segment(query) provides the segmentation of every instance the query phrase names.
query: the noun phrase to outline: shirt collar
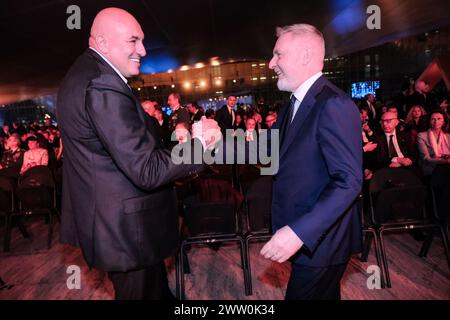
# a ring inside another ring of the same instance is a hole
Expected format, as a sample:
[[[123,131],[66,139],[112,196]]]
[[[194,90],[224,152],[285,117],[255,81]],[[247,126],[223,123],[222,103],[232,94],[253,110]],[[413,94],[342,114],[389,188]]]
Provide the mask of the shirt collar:
[[[107,58],[94,48],[93,47],[89,47],[89,49],[90,49],[97,53],[104,61],[108,63],[108,65],[112,67],[113,69],[120,77],[125,83],[126,84],[127,84],[127,80],[118,70]]]
[[[322,74],[322,72],[319,72],[315,74],[302,83],[293,93],[293,94],[297,100],[301,103],[305,96],[308,91],[314,83]]]
[[[395,130],[391,133],[385,133],[385,135],[388,139],[392,134],[396,139],[396,130]]]

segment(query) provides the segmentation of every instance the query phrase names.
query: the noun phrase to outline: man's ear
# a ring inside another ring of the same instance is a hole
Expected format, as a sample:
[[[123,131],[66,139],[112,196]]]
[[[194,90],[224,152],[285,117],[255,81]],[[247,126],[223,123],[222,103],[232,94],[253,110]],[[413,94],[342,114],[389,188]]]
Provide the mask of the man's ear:
[[[108,39],[102,35],[97,35],[94,39],[97,45],[97,47],[100,51],[103,54],[107,54],[109,50],[109,46]]]
[[[306,65],[309,64],[312,59],[312,54],[311,49],[307,48],[305,48],[302,50],[301,57],[301,61],[302,65]]]

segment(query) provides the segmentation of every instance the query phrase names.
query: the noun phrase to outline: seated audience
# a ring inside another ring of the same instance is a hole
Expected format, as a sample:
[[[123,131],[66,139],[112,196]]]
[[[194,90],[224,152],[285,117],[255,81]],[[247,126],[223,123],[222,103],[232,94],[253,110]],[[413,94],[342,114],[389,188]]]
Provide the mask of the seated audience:
[[[37,138],[33,136],[29,136],[27,139],[27,142],[29,150],[25,152],[23,158],[23,163],[20,172],[22,174],[32,167],[40,165],[48,165],[48,151],[45,149],[40,147],[38,143]]]

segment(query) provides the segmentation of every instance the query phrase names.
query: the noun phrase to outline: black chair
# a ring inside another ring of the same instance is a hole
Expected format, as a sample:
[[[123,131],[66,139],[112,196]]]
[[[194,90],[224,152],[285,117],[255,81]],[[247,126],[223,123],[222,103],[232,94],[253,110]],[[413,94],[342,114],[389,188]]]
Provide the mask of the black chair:
[[[272,189],[272,176],[260,176],[259,169],[256,171],[250,168],[243,172],[239,177],[241,188],[244,195],[244,204],[247,229],[245,236],[245,244],[246,254],[248,258],[249,286],[249,291],[251,295],[252,293],[251,262],[249,248],[251,241],[260,240],[266,240],[270,239],[272,235],[271,226]]]
[[[184,274],[187,269],[185,264],[189,264],[185,247],[198,244],[206,244],[204,245],[237,241],[240,247],[241,266],[243,270],[245,294],[249,296],[248,281],[248,259],[246,255],[244,240],[240,233],[237,214],[236,205],[233,201],[227,200],[205,200],[198,196],[194,196],[186,199],[184,203],[184,215],[181,239],[179,250],[176,261],[176,285],[177,297],[183,300],[185,296],[184,287]]]
[[[9,251],[10,245],[10,240],[12,222],[10,224],[11,216],[16,210],[17,205],[16,203],[15,192],[16,180],[5,176],[0,175],[0,213],[5,219],[5,224],[6,228],[4,238],[3,249],[5,252]],[[22,234],[24,238],[28,238],[29,235],[24,226],[21,220],[17,220],[18,227]]]
[[[372,242],[374,243],[374,247],[377,264],[380,270],[381,278],[381,287],[385,289],[384,272],[382,261],[382,256],[380,248],[379,239],[376,232],[375,228],[369,223],[364,208],[364,199],[363,194],[360,194],[358,201],[358,209],[360,213],[361,218],[362,232],[364,240],[363,250],[360,257],[360,261],[364,262],[368,262],[368,256],[370,252]]]
[[[3,177],[4,177],[17,181],[20,175],[20,168],[12,167],[7,167],[9,168],[4,168],[0,170],[0,176]]]
[[[57,215],[56,200],[56,193],[54,180],[50,169],[46,166],[36,166],[27,170],[19,179],[16,193],[18,200],[18,209],[10,215],[10,219],[8,220],[7,229],[8,246],[5,251],[9,251],[10,233],[12,222],[15,217],[27,217],[31,215],[44,215],[48,224],[48,248],[51,249],[51,244],[53,229],[53,214]]]
[[[450,217],[450,164],[446,164],[444,165],[438,165],[433,172],[430,179],[430,186],[432,206],[432,211],[433,211],[435,220],[439,223],[445,251],[449,268],[450,270],[450,253],[449,249],[450,245],[449,227]],[[425,241],[419,256],[426,257],[432,242],[434,234],[430,233]]]
[[[383,263],[386,287],[390,288],[391,284],[383,236],[386,231],[406,231],[414,229],[424,229],[439,228],[439,225],[430,221],[426,216],[426,205],[427,189],[416,174],[405,168],[384,168],[375,172],[369,186],[369,195],[372,227],[374,228],[378,237],[381,250],[381,257]]]

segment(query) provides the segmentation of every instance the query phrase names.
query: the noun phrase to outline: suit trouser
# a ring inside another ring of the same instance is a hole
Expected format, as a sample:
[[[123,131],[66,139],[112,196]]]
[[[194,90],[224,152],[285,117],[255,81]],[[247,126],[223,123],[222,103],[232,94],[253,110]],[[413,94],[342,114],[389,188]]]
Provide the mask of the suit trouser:
[[[155,265],[142,269],[125,272],[109,272],[108,275],[113,285],[115,292],[115,300],[149,300],[172,299],[173,297],[168,286],[167,274],[164,262],[162,262]]]
[[[292,269],[286,292],[285,300],[340,300],[340,281],[345,271],[348,261],[347,263],[325,267],[313,267],[295,264],[292,264]]]

